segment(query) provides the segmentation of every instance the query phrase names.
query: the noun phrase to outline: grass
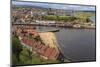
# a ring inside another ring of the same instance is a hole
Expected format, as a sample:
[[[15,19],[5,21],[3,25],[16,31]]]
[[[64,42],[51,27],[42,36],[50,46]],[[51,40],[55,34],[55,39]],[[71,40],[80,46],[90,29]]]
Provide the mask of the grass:
[[[30,64],[31,62],[31,60],[29,56],[28,49],[24,47],[23,48],[23,49],[20,54],[20,60],[21,64]]]
[[[41,58],[37,55],[33,54],[32,57],[32,64],[41,64],[42,62]]]
[[[57,60],[47,60],[41,63],[44,64],[48,64],[55,63],[59,63],[59,61]]]
[[[40,55],[34,54],[33,53],[32,60],[32,64],[48,64],[55,63],[59,63],[59,61],[57,60],[43,60],[43,59],[38,56]]]
[[[44,60],[41,58],[40,57],[40,56],[36,54],[32,54],[32,59],[30,59],[27,51],[27,48],[23,47],[23,50],[20,55],[20,60],[21,64],[48,64],[55,63],[59,63],[59,61],[57,60]]]
[[[63,22],[69,21],[73,21],[77,18],[73,16],[61,16],[51,15],[47,15],[49,16],[45,16],[44,19],[45,20],[50,20],[61,21],[65,21]]]
[[[94,13],[86,12],[76,12],[75,16],[78,17],[82,18],[86,18],[96,15]]]

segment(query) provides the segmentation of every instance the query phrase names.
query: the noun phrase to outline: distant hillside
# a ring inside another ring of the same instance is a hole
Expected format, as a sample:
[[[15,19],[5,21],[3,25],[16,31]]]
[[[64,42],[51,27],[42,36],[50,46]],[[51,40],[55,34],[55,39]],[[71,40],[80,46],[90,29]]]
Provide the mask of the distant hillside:
[[[21,7],[28,8],[32,8],[43,9],[47,9],[58,10],[71,11],[75,11],[79,12],[77,11],[82,12],[90,12],[95,13],[95,11],[83,10],[73,10],[69,9],[71,10],[65,9],[61,9],[49,8],[44,7],[40,6],[27,5],[14,5],[13,3],[12,7]]]
[[[47,8],[37,6],[27,5],[12,5],[12,7],[18,7],[29,8],[37,8],[41,9],[45,9]]]

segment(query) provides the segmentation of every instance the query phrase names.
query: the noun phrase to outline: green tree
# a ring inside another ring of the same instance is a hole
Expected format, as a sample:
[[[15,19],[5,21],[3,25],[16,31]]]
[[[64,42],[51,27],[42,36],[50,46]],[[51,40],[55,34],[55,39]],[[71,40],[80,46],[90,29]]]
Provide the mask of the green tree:
[[[31,53],[28,52],[30,52],[27,48],[23,47],[23,49],[20,54],[20,61],[21,63],[19,64],[31,64],[32,62],[32,58],[29,57],[33,56],[29,54]]]
[[[12,54],[14,57],[13,58],[13,62],[15,57],[16,59],[16,60],[20,61],[19,57],[20,53],[22,50],[22,46],[18,38],[14,37],[12,39]]]

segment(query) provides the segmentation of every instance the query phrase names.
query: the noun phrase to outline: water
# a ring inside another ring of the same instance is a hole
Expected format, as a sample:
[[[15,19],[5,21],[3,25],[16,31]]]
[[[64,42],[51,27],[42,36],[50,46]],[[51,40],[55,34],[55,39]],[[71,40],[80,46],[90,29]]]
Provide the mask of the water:
[[[60,51],[61,51],[65,58],[67,58],[74,62],[83,61],[94,61],[96,56],[95,55],[96,48],[95,45],[95,30],[93,29],[74,29],[62,28],[58,28],[61,30],[59,32],[55,32],[55,33],[57,40]],[[54,27],[37,27],[39,28],[37,29],[42,31],[47,29],[51,29]]]
[[[56,35],[58,43],[60,47],[61,51],[65,57],[71,59],[73,61],[90,61],[95,60],[95,30],[87,30],[83,29],[85,30],[79,29],[61,29],[60,32],[56,32]]]

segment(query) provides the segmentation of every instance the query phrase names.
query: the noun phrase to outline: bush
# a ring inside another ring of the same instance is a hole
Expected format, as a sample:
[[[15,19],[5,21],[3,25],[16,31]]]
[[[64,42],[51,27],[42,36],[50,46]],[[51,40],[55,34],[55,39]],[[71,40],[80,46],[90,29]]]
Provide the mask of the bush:
[[[18,64],[20,61],[19,57],[20,53],[22,50],[22,46],[18,38],[17,38],[13,36],[12,39],[12,60],[13,64]]]

